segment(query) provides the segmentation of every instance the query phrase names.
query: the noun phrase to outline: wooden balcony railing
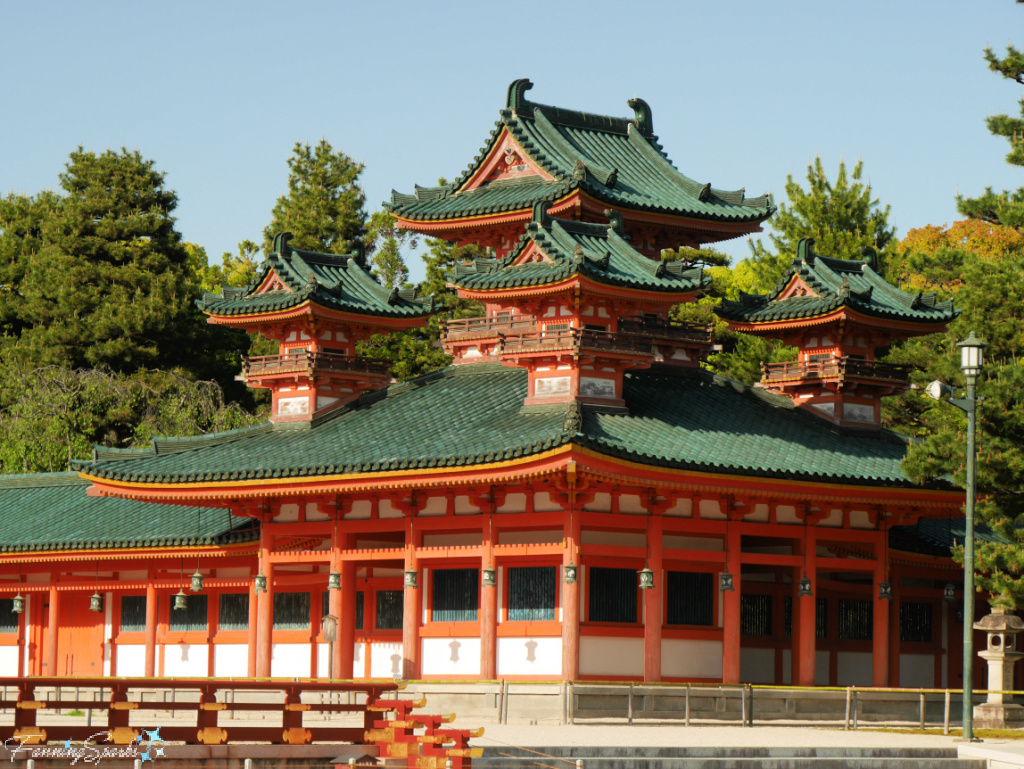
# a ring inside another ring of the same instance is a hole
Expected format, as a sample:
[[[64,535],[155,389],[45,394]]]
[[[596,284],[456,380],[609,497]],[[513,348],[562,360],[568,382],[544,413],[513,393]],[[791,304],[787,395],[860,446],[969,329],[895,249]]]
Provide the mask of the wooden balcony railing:
[[[813,379],[848,379],[871,380],[903,384],[909,382],[910,366],[880,362],[845,356],[818,361],[799,361],[775,363],[762,363],[762,382],[777,382]]]
[[[710,344],[712,336],[712,326],[678,321],[671,321],[661,318],[637,317],[623,317],[618,320],[618,331],[623,333],[655,339],[668,340],[674,340],[699,344]]]
[[[582,350],[616,352],[632,354],[653,355],[653,350],[650,340],[623,334],[585,329],[568,328],[564,330],[523,333],[504,335],[502,340],[501,353],[506,354],[541,352],[548,350]]]
[[[338,353],[320,352],[312,352],[305,350],[295,350],[286,355],[255,356],[243,358],[243,377],[271,375],[275,374],[304,373],[311,375],[315,372],[356,373],[378,376],[388,376],[388,367],[385,363],[355,356],[350,356]]]
[[[454,341],[466,339],[492,337],[499,334],[522,333],[529,333],[537,330],[536,320],[534,316],[525,314],[507,315],[501,315],[466,318],[447,321],[445,325],[445,339]]]

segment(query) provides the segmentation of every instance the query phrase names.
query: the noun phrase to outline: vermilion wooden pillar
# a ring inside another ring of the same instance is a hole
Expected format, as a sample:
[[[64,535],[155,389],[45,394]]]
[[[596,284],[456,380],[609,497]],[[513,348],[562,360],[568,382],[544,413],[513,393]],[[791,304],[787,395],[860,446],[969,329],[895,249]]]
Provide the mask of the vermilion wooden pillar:
[[[794,596],[794,609],[799,603],[799,610],[794,613],[794,636],[796,640],[793,657],[795,686],[815,686],[816,668],[816,597],[812,596]],[[816,572],[816,530],[812,525],[805,526],[803,551],[806,566],[801,569],[801,576],[805,575],[811,580],[812,592],[818,591]]]
[[[262,678],[270,677],[272,673],[273,617],[274,571],[273,565],[264,556],[263,572],[266,577],[267,590],[258,595],[256,676]],[[270,552],[265,550],[265,556]]]
[[[662,540],[663,518],[658,514],[649,520],[648,544],[649,555],[647,567],[654,571],[654,587],[643,591],[644,599],[644,682],[657,682],[661,680],[661,659],[664,591],[665,591],[663,568],[663,544]]]
[[[331,598],[331,612],[335,613],[335,602],[339,603],[337,615],[340,619],[338,638],[334,650],[334,674],[336,678],[349,679],[354,678],[354,652],[356,624],[356,561],[344,560],[339,564],[342,581],[342,590],[333,592]],[[346,549],[353,549],[355,544],[353,535],[344,535],[339,538]]]
[[[420,675],[420,645],[421,601],[422,592],[425,587],[423,575],[419,573],[417,551],[421,534],[412,528],[406,534],[406,545],[405,568],[406,572],[415,572],[420,586],[414,588],[407,585],[404,589],[403,622],[403,678],[407,680],[418,679]]]
[[[727,536],[728,544],[726,562],[727,569],[733,576],[734,590],[724,592],[723,623],[723,683],[740,683],[740,630],[740,599],[742,587],[741,570],[741,535],[739,521],[730,521]]]
[[[57,579],[55,574],[50,573],[50,581],[47,638],[47,659],[45,676],[55,676],[59,675],[57,663],[58,655],[57,645],[58,639],[59,595],[56,584]]]
[[[565,538],[566,546],[563,558],[563,573],[560,577],[562,582],[562,662],[563,681],[576,681],[579,676],[580,610],[579,581],[567,583],[564,578],[564,567],[573,564],[577,567],[577,574],[582,574],[578,548],[580,533],[580,525],[579,518],[570,515],[565,522]]]
[[[257,595],[253,591],[253,581],[251,578],[249,588],[247,643],[248,647],[247,668],[247,675],[251,678],[256,676],[258,639],[257,635],[258,625],[258,612],[259,600]],[[251,575],[254,579],[255,574]]]
[[[481,650],[480,674],[483,680],[495,680],[497,676],[496,664],[497,640],[496,636],[497,626],[497,586],[480,585],[480,628]],[[480,573],[483,574],[484,570],[494,568],[493,557],[493,536],[492,521],[493,513],[491,513],[483,531],[483,545],[481,549],[481,560]]]
[[[902,598],[901,594],[899,569],[895,567],[890,567],[889,580],[892,586],[893,599],[890,608],[889,639],[889,657],[888,686],[895,687],[900,687],[900,606]]]
[[[145,652],[144,675],[153,678],[156,674],[156,642],[158,615],[158,602],[155,584],[156,574],[151,570],[148,575],[146,598],[146,619]]]
[[[889,600],[879,599],[879,586],[885,579],[884,564],[880,559],[874,572],[872,601],[873,605],[873,642],[872,646],[873,670],[873,687],[887,687],[889,683],[889,626],[891,605]],[[881,559],[882,548],[880,544],[876,551]]]

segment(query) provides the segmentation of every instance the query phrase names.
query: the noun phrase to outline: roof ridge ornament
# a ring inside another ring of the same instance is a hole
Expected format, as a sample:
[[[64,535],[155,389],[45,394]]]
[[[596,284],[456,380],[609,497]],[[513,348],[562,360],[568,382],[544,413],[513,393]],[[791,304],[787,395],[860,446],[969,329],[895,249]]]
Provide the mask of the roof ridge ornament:
[[[813,265],[815,257],[813,250],[815,242],[815,238],[802,238],[798,241],[797,250],[797,260],[801,260],[808,265]]]
[[[548,212],[552,203],[547,200],[542,200],[535,203],[533,211],[533,222],[538,224],[543,228],[548,228],[551,224],[551,217]]]
[[[525,101],[525,92],[533,88],[533,83],[527,78],[522,78],[513,81],[508,88],[506,104],[506,109],[510,110],[514,112],[520,110]]]
[[[625,238],[625,231],[622,213],[618,210],[609,208],[603,211],[604,216],[609,219],[609,229],[613,231],[621,237]]]
[[[282,256],[287,256],[291,253],[291,249],[288,245],[288,243],[293,237],[293,233],[289,231],[285,231],[277,234],[274,238],[273,245],[273,252]]]
[[[877,253],[874,248],[869,246],[863,248],[861,251],[861,256],[865,266],[869,267],[873,270],[877,272]]]
[[[572,253],[571,261],[573,265],[577,267],[582,266],[586,259],[585,253],[581,244],[577,243]]]
[[[581,159],[577,159],[574,166],[571,177],[571,181],[574,183],[582,183],[586,180],[587,168],[586,163]]]
[[[642,135],[649,137],[653,137],[653,122],[652,111],[647,102],[639,98],[635,97],[627,101],[627,106],[634,110],[635,118],[634,122]]]
[[[849,298],[851,292],[848,277],[847,275],[843,275],[842,284],[838,292],[838,296],[841,300],[845,300]]]
[[[711,196],[711,183],[707,182],[701,189],[697,197],[700,202],[706,202]]]

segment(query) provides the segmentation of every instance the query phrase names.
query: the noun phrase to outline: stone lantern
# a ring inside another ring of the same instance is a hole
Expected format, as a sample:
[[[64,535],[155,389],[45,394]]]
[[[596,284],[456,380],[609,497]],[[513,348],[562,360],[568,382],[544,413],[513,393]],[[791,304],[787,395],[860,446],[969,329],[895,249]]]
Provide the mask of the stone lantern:
[[[1024,621],[1000,607],[994,607],[991,613],[972,626],[987,633],[987,643],[984,651],[978,653],[988,664],[988,696],[986,702],[974,708],[974,725],[978,728],[1018,728],[1024,725],[1024,707],[1014,703],[1012,695],[999,693],[1013,689],[1013,672],[1015,664],[1024,654],[1016,650],[1015,636],[1024,630]]]

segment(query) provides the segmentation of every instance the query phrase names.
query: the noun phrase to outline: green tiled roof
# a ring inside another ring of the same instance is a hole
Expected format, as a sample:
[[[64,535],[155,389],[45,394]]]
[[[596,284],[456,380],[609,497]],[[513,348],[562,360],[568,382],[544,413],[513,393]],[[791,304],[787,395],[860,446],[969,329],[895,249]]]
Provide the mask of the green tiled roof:
[[[217,545],[254,540],[259,534],[245,522],[233,521],[226,510],[143,503],[131,500],[87,496],[86,491],[90,484],[73,473],[0,476],[0,552],[194,545]]]
[[[797,256],[773,292],[766,295],[741,294],[740,301],[723,301],[716,310],[717,314],[727,320],[750,323],[798,319],[818,316],[845,306],[867,315],[923,323],[946,323],[958,315],[950,300],[937,301],[935,294],[908,294],[889,283],[874,270],[873,255],[869,253],[865,261],[837,259],[813,253],[814,239],[801,239],[798,245]],[[819,296],[795,296],[784,299],[777,299],[794,276],[798,276]]]
[[[393,193],[389,204],[384,204],[392,213],[417,221],[446,219],[528,209],[540,200],[555,201],[577,188],[608,204],[632,210],[672,214],[722,222],[758,223],[775,212],[770,195],[747,199],[742,191],[719,190],[684,176],[671,164],[653,132],[650,107],[640,98],[628,101],[636,118],[614,118],[527,102],[522,94],[533,86],[526,78],[511,83],[506,104],[486,144],[461,177],[444,188],[417,188],[413,194]],[[471,191],[459,192],[494,148],[505,128],[534,162],[554,178],[551,182],[535,177],[520,180],[491,182]]]
[[[415,290],[391,290],[380,285],[367,268],[362,254],[358,251],[347,255],[322,254],[293,248],[287,244],[292,233],[283,233],[275,238],[274,250],[257,279],[245,288],[224,287],[221,295],[205,293],[196,306],[210,315],[231,316],[284,311],[310,301],[326,308],[366,315],[400,317],[426,317],[433,309],[433,297],[417,298]],[[289,290],[274,290],[259,294],[253,293],[273,270]]]
[[[570,443],[649,465],[778,478],[896,486],[912,486],[900,468],[906,447],[902,438],[887,431],[844,431],[800,410],[790,400],[698,370],[666,366],[626,374],[624,392],[628,413],[602,413],[572,404],[533,409],[522,406],[527,393],[527,371],[495,364],[458,365],[366,396],[309,429],[253,428],[194,439],[179,439],[170,451],[158,440],[154,449],[129,453],[105,450],[92,461],[77,463],[78,470],[102,479],[148,483],[194,483],[465,466],[524,457]]]
[[[467,265],[458,264],[449,279],[456,287],[478,290],[544,285],[558,282],[578,273],[601,283],[664,292],[683,293],[697,291],[704,285],[700,269],[682,270],[679,263],[655,261],[634,250],[616,228],[621,226],[621,219],[615,218],[612,226],[557,219],[547,216],[544,203],[538,204],[534,220],[527,227],[516,248],[504,260],[478,259]],[[516,261],[533,241],[550,261],[515,265]]]

